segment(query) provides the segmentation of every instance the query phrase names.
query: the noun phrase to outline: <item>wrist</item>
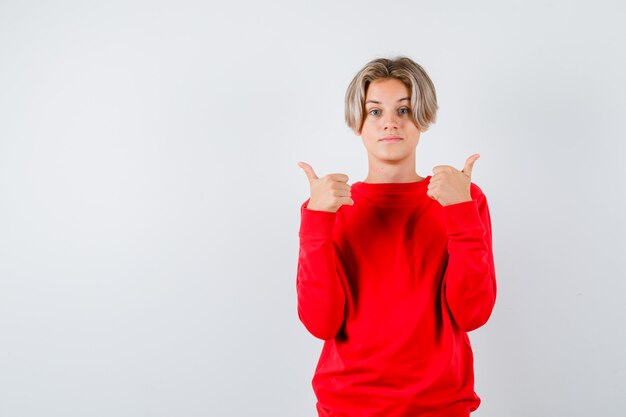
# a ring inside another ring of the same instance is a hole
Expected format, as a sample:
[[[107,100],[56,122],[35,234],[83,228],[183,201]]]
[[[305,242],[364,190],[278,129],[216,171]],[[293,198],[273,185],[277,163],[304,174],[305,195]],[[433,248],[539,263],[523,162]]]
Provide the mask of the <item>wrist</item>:
[[[443,207],[457,204],[460,204],[472,201],[472,199],[470,195],[467,195],[467,196],[456,199],[446,202],[446,204],[442,204]]]
[[[326,208],[313,204],[309,203],[306,207],[307,210],[316,211],[333,213],[337,211],[337,210],[330,209]]]

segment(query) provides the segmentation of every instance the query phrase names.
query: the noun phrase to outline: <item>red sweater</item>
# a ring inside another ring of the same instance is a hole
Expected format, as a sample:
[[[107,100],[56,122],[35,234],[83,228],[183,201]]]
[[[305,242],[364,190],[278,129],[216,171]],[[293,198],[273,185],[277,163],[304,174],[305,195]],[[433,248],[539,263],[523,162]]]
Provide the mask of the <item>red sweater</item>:
[[[496,286],[492,249],[490,216],[486,199],[479,187],[471,183],[471,201],[443,207],[426,195],[430,176],[422,181],[411,183],[374,184],[358,182],[352,185],[353,206],[342,206],[336,213],[308,210],[305,203],[301,210],[300,245],[297,279],[298,313],[301,321],[313,335],[325,341],[313,381],[319,416],[364,417],[466,416],[478,407],[480,400],[474,391],[473,357],[467,333],[481,326],[488,320],[495,302]]]

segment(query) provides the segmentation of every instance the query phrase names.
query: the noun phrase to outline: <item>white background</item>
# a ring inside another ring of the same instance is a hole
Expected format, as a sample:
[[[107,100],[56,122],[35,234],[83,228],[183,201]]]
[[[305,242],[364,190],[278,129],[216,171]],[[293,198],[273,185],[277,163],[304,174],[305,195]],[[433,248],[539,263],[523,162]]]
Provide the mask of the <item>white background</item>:
[[[493,316],[486,326],[471,334],[476,360],[476,390],[484,401],[476,416],[622,416],[626,414],[626,267],[624,178],[626,89],[625,6],[619,1],[439,1],[253,2],[214,3],[203,1],[0,1],[0,416],[314,416],[314,401],[310,383],[321,345],[296,319],[295,280],[300,203],[309,196],[307,180],[295,163],[308,160],[319,174],[345,172],[356,182],[366,174],[366,156],[359,139],[343,123],[343,96],[350,79],[370,58],[408,55],[424,66],[436,85],[440,107],[437,123],[422,138],[418,150],[418,174],[428,175],[435,164],[462,165],[471,152],[481,153],[472,177],[488,196],[492,215],[499,294]]]

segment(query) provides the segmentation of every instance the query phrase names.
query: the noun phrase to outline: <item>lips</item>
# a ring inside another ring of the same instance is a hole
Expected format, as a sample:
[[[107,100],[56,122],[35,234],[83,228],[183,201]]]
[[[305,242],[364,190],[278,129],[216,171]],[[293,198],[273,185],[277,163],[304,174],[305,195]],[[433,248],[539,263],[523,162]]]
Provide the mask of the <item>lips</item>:
[[[399,136],[391,135],[393,136],[387,136],[380,139],[379,140],[379,141],[387,143],[393,143],[398,142],[403,140],[403,138]]]

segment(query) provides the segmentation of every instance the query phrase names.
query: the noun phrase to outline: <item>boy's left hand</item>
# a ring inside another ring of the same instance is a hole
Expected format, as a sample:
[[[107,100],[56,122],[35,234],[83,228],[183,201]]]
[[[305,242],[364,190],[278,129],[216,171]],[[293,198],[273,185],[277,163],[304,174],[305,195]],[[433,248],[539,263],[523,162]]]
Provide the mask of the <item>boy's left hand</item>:
[[[427,195],[433,199],[439,202],[442,206],[446,206],[463,202],[471,201],[470,188],[472,168],[475,162],[481,155],[475,154],[468,157],[462,172],[451,166],[440,165],[433,168],[433,175],[430,180],[428,187]]]

